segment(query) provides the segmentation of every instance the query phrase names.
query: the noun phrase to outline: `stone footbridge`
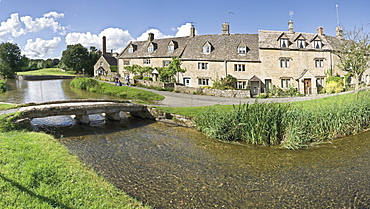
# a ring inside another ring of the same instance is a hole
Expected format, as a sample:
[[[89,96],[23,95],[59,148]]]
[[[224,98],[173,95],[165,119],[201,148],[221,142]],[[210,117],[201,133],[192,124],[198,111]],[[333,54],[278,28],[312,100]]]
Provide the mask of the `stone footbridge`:
[[[120,120],[120,112],[130,113],[131,115],[138,116],[144,118],[151,118],[146,106],[132,103],[128,102],[124,102],[115,100],[70,100],[68,101],[61,101],[33,104],[30,106],[20,108],[19,111],[22,115],[22,117],[30,120],[34,118],[41,118],[50,116],[69,115],[75,115],[75,119],[80,123],[85,124],[90,124],[89,115],[96,114],[100,114],[104,113],[107,118],[113,120]]]

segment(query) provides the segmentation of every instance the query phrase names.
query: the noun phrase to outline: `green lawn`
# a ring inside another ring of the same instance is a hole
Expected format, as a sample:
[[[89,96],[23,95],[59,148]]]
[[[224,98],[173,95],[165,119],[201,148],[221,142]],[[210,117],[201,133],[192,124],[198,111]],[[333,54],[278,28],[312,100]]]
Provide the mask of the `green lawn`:
[[[312,110],[323,107],[331,107],[344,104],[349,103],[355,99],[359,95],[355,93],[349,93],[345,94],[328,97],[312,100],[308,100],[296,102],[293,102],[292,105],[297,107],[301,107],[304,109],[308,109]],[[161,110],[164,112],[170,113],[177,114],[190,117],[195,117],[206,110],[210,109],[215,110],[225,111],[229,111],[240,105],[215,105],[213,106],[190,107],[179,107],[175,108],[169,107],[155,107],[159,110]]]
[[[45,69],[35,70],[33,71],[17,72],[17,75],[54,75],[71,76],[75,76],[75,71],[64,71],[63,69],[55,68],[43,68]]]
[[[77,157],[71,155],[66,148],[51,136],[43,133],[13,131],[0,134],[0,208],[100,208],[151,208],[143,205],[115,187],[99,176],[91,169],[82,164]]]

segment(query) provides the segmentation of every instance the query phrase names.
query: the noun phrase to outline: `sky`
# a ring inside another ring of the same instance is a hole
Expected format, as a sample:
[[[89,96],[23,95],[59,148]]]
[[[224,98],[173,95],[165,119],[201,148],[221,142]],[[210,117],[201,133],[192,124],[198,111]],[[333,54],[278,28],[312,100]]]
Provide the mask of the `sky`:
[[[346,30],[352,30],[356,27],[361,27],[370,32],[370,0],[268,0],[138,0],[0,0],[0,43],[9,42],[17,44],[23,54],[32,59],[60,58],[67,45],[80,43],[87,48],[91,46],[101,49],[102,37],[107,36],[107,51],[121,52],[130,41],[141,40],[146,40],[149,32],[154,33],[156,38],[163,38],[185,36],[189,35],[191,23],[195,26],[197,35],[216,34],[221,34],[222,23],[229,22],[230,26],[230,33],[257,34],[259,30],[267,30],[288,31],[287,23],[292,17],[295,32],[316,33],[316,29],[320,26],[324,27],[324,33],[335,37],[335,29],[338,23]]]

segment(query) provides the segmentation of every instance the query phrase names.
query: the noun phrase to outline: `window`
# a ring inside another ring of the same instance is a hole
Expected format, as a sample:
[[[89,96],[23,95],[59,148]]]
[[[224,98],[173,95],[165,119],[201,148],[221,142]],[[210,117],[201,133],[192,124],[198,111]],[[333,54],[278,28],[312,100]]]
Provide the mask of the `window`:
[[[171,62],[172,61],[166,60],[164,60],[163,63],[163,67],[168,67]]]
[[[246,54],[247,52],[247,47],[245,46],[239,46],[238,49],[238,54]]]
[[[325,81],[324,83],[324,78],[317,78],[316,81],[316,86],[319,87],[324,87]]]
[[[149,46],[148,49],[149,54],[150,53],[154,51],[154,47],[153,46]]]
[[[237,71],[241,72],[242,71],[246,72],[245,71],[245,64],[235,64],[234,66],[234,70]]]
[[[133,53],[134,50],[133,47],[131,47],[128,49],[128,53]]]
[[[184,83],[184,86],[191,86],[191,78],[185,78],[183,79]]]
[[[124,60],[124,65],[130,65],[130,60]]]
[[[306,43],[304,39],[298,39],[297,43],[297,47],[300,48],[306,48]]]
[[[315,40],[314,43],[314,48],[317,49],[321,49],[322,47],[322,41],[320,40]]]
[[[144,59],[143,62],[143,64],[151,64],[151,60],[149,59]]]
[[[210,54],[211,50],[210,46],[204,46],[203,49],[203,53],[206,54]]]
[[[272,88],[272,83],[271,79],[265,79],[265,91],[266,93],[270,93],[270,92]]]
[[[201,70],[207,70],[208,68],[208,63],[198,63],[198,69]]]
[[[289,46],[288,43],[288,39],[287,38],[284,38],[280,39],[280,47],[285,48]]]
[[[209,79],[201,78],[198,79],[198,84],[202,86],[208,86],[209,84]]]
[[[281,88],[289,88],[291,83],[290,84],[290,79],[281,79]]]
[[[175,48],[175,46],[173,45],[169,45],[168,48],[168,52],[173,52]]]
[[[104,64],[101,60],[100,65],[100,66],[104,66],[102,65]]]
[[[236,88],[239,89],[247,89],[247,82],[245,81],[237,81],[236,84]]]
[[[203,49],[203,53],[206,54],[210,54],[212,49],[212,47],[210,43],[208,42],[204,44]]]
[[[324,60],[322,59],[315,59],[315,67],[318,68],[323,68],[324,66]]]
[[[289,68],[290,66],[290,58],[281,58],[280,61],[280,67],[283,68]]]

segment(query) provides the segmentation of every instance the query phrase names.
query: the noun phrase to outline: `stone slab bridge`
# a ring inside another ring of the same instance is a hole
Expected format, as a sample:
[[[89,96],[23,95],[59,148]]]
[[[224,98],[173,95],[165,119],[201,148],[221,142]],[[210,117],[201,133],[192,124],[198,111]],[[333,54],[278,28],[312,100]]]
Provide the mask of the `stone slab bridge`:
[[[108,119],[115,120],[121,120],[120,112],[130,113],[131,115],[138,116],[144,118],[152,118],[146,106],[132,103],[128,102],[124,102],[116,100],[69,100],[67,101],[59,101],[42,103],[34,104],[29,104],[30,106],[20,108],[19,111],[23,118],[30,120],[34,118],[41,118],[50,116],[69,115],[75,115],[75,119],[80,123],[85,124],[90,124],[89,115],[105,113],[105,115]]]

